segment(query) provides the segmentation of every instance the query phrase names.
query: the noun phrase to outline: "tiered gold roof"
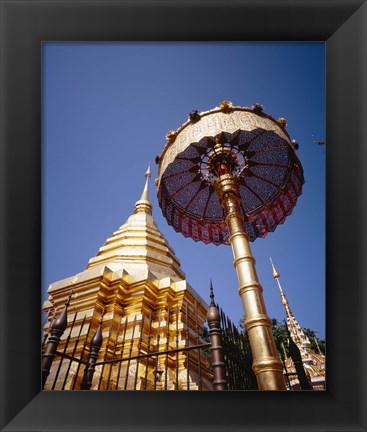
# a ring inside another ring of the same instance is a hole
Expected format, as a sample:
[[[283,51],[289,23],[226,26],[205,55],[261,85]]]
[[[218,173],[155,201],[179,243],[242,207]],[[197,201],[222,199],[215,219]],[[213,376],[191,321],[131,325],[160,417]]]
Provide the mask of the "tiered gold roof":
[[[85,329],[90,323],[92,335],[103,315],[103,324],[102,329],[104,341],[108,340],[109,328],[113,328],[112,335],[116,330],[119,322],[126,319],[130,327],[134,321],[138,330],[144,317],[153,316],[152,327],[157,327],[157,322],[166,318],[168,309],[172,312],[171,317],[178,310],[177,325],[180,333],[184,331],[185,322],[196,322],[200,330],[206,320],[206,312],[208,305],[188,283],[173,250],[158,228],[152,216],[152,205],[149,198],[149,187],[150,169],[148,168],[145,185],[140,199],[135,203],[134,212],[119,229],[112,234],[98,251],[95,257],[90,259],[85,270],[72,277],[52,283],[48,289],[49,297],[43,305],[43,311],[48,312],[51,320],[54,315],[58,315],[71,291],[73,292],[68,310],[69,316],[68,325],[72,319],[72,315],[77,311],[77,316],[71,337],[76,336],[80,330],[82,320],[86,319]],[[132,343],[134,353],[137,348],[141,331],[136,331]],[[197,315],[196,319],[183,319],[184,313],[194,314],[194,310]],[[180,354],[179,368],[183,370],[185,357]],[[186,344],[183,336],[179,343],[179,347]],[[47,333],[50,322],[44,326]],[[68,328],[63,336],[64,340],[68,332]],[[153,379],[149,370],[148,378]],[[193,380],[192,387],[196,388]],[[113,338],[109,338],[111,344]]]
[[[95,257],[90,259],[86,269],[90,269],[99,266],[108,264],[110,268],[116,269],[123,267],[128,273],[132,272],[136,274],[140,270],[148,270],[158,278],[169,277],[175,280],[184,279],[185,275],[180,267],[180,263],[171,247],[159,230],[152,216],[152,206],[149,197],[148,183],[150,176],[150,168],[147,169],[146,176],[146,182],[141,197],[136,203],[134,207],[134,212],[120,228],[112,234],[98,251]]]

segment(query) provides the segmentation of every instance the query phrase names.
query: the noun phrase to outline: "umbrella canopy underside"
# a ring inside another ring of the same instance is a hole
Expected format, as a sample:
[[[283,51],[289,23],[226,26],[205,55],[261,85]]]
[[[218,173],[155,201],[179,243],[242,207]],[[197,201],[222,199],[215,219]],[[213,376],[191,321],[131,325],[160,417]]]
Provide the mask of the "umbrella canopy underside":
[[[250,131],[238,130],[232,133],[222,132],[214,136],[205,136],[197,142],[193,142],[168,165],[161,177],[158,192],[158,200],[163,213],[169,225],[185,236],[204,243],[229,244],[229,236],[228,229],[224,221],[225,215],[214,187],[215,179],[208,167],[208,158],[215,145],[219,142],[235,155],[237,167],[233,174],[237,178],[242,212],[244,216],[245,228],[250,240],[254,241],[257,237],[264,237],[271,232],[290,215],[302,190],[304,180],[302,167],[291,145],[278,134],[271,130],[257,128]]]

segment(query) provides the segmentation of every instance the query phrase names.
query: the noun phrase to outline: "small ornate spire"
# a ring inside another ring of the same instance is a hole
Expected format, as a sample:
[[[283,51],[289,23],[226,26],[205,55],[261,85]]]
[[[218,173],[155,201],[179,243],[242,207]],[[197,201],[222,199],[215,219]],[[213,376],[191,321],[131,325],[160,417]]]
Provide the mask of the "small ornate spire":
[[[283,291],[280,281],[280,275],[276,270],[271,258],[270,259],[273,271],[273,276],[276,280],[278,285],[281,297],[282,303],[285,309],[287,318],[287,329],[289,328],[290,332],[296,343],[297,343],[301,346],[303,344],[302,340],[303,341],[310,346],[310,343],[294,316],[291,310],[287,299]]]
[[[96,331],[90,342],[90,344],[91,348],[95,348],[95,349],[99,350],[102,345],[103,340],[102,329],[103,318],[105,313],[106,307],[104,304],[101,314],[98,326]]]
[[[212,281],[210,278],[210,296],[211,302],[208,309],[207,314],[207,321],[210,329],[214,328],[220,328],[220,314],[218,309],[214,301],[214,295]]]
[[[290,309],[288,302],[281,286],[279,278],[280,278],[280,274],[276,270],[271,258],[270,259],[273,271],[273,279],[274,277],[277,281],[283,305],[284,305],[288,319],[290,319],[293,315]]]
[[[215,305],[214,300],[214,296],[215,298],[213,290],[212,280],[210,278],[210,297],[211,301],[210,305]]]
[[[213,385],[215,390],[226,390],[227,385],[224,364],[224,356],[220,325],[221,317],[218,309],[214,302],[214,295],[212,281],[210,278],[210,294],[211,302],[207,312],[207,322],[209,327],[210,345],[210,349],[212,357]]]
[[[64,332],[67,326],[68,311],[68,307],[75,287],[73,287],[70,293],[65,302],[65,305],[63,310],[59,317],[53,320],[51,325],[52,329],[56,329],[62,332],[61,334]]]
[[[145,184],[142,194],[140,198],[136,203],[134,209],[134,213],[146,213],[151,215],[152,213],[152,206],[150,202],[149,195],[149,187],[148,189],[149,178],[151,177],[150,166],[150,164],[145,174],[146,181]]]

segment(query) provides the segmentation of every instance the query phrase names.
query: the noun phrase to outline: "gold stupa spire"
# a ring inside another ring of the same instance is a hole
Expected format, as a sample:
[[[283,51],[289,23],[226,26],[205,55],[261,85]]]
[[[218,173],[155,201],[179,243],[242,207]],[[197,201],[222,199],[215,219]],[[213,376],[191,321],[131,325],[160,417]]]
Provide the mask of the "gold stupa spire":
[[[287,318],[289,319],[294,316],[293,315],[290,309],[288,302],[282,289],[282,287],[280,283],[280,275],[277,271],[273,263],[272,258],[270,258],[270,261],[272,266],[273,274],[273,278],[277,280],[278,285],[281,296],[282,302],[286,310]]]
[[[134,213],[145,213],[152,214],[152,206],[150,202],[149,195],[149,189],[148,185],[150,176],[151,178],[150,166],[150,164],[145,174],[146,180],[144,188],[142,194],[140,198],[136,203],[134,207]]]
[[[291,310],[287,299],[283,291],[280,281],[280,275],[277,271],[273,263],[272,258],[269,259],[271,263],[273,272],[273,278],[276,279],[279,289],[281,297],[282,303],[285,308],[287,318],[287,322],[290,330],[291,335],[293,339],[297,345],[303,345],[308,347],[311,346],[310,342],[297,321],[294,316]]]
[[[105,265],[114,266],[122,266],[127,272],[136,274],[142,271],[148,270],[156,275],[158,280],[164,275],[173,279],[181,278],[185,278],[184,273],[180,267],[180,263],[171,247],[160,231],[152,215],[152,205],[149,198],[149,178],[151,177],[150,166],[148,168],[145,174],[146,180],[140,199],[135,204],[133,213],[128,218],[105,242],[99,249],[96,255],[89,260],[87,269]]]

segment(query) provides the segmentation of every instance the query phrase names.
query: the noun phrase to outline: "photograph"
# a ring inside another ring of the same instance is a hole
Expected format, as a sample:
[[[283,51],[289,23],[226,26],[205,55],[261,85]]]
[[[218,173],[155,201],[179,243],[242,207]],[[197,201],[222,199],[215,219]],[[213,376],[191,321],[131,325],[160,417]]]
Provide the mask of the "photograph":
[[[241,1],[146,1],[53,0],[18,2],[5,0],[1,2],[1,169],[0,430],[5,432],[28,431],[160,431],[221,432],[366,431],[366,222],[367,218],[366,187],[366,56],[367,0],[290,1],[255,2]]]
[[[42,390],[151,391],[327,391],[326,346],[326,156],[326,47],[324,42],[51,42],[42,42],[42,302],[41,306]]]

